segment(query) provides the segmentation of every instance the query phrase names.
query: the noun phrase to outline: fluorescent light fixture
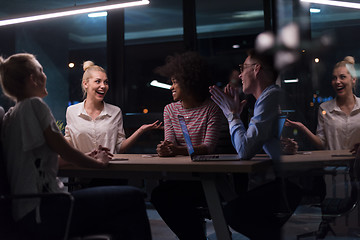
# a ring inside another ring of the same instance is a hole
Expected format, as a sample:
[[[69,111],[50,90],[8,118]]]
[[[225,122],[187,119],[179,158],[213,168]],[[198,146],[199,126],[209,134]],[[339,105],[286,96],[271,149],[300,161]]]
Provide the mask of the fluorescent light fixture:
[[[88,16],[90,18],[102,17],[106,17],[107,15],[107,13],[108,12],[105,11],[101,12],[89,13]]]
[[[284,83],[298,83],[299,79],[298,81],[298,78],[294,79],[286,79],[285,78]]]
[[[10,17],[4,18],[0,18],[0,26],[10,25],[15,24],[34,21],[42,20],[61,17],[87,13],[96,12],[106,11],[121,8],[136,6],[145,5],[151,3],[147,0],[131,1],[126,2],[117,0],[107,1],[81,5],[70,7],[45,11],[23,15],[14,16],[9,18]]]
[[[170,89],[171,85],[162,83],[157,81],[158,80],[155,80],[151,81],[150,85],[152,86],[166,89]]]
[[[325,0],[300,0],[303,2],[313,3],[320,4],[329,5],[333,6],[344,7],[351,8],[360,9],[360,3],[348,2],[341,1]]]
[[[310,13],[320,13],[321,11],[321,9],[315,8],[310,8]]]

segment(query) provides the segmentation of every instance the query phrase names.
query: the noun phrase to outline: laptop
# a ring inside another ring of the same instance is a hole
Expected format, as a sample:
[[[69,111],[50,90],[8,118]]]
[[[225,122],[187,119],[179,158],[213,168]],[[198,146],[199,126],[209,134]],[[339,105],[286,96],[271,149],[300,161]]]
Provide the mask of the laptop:
[[[193,146],[190,137],[187,126],[186,125],[184,117],[182,115],[178,115],[179,122],[182,130],[183,135],[185,140],[189,155],[190,155],[192,161],[233,161],[240,160],[239,156],[236,154],[223,154],[203,155],[195,155]]]
[[[283,130],[283,129],[287,116],[285,115],[280,115],[279,118],[279,124],[278,129],[279,133],[278,131],[278,135],[280,138]]]

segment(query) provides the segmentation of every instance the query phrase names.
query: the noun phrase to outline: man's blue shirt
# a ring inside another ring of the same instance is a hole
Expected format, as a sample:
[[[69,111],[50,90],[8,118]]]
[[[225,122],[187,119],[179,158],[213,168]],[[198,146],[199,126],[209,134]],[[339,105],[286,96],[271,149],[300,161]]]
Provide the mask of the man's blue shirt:
[[[235,119],[229,123],[232,144],[236,150],[241,159],[249,159],[261,151],[261,147],[273,160],[280,160],[280,137],[278,133],[279,105],[281,90],[277,85],[271,85],[265,89],[257,100],[254,107],[254,115],[251,119],[247,131],[245,128],[243,122],[239,119]]]

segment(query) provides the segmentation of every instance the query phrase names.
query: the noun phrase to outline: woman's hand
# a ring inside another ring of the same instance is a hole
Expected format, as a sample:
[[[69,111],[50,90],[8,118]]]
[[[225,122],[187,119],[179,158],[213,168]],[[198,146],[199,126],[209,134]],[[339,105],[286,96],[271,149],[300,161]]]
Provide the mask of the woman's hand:
[[[281,138],[281,148],[283,153],[285,154],[292,155],[296,154],[298,150],[298,146],[297,142],[292,139],[288,138]]]
[[[145,124],[143,125],[139,128],[128,138],[123,141],[120,147],[120,149],[119,153],[123,153],[124,152],[131,147],[142,134],[147,131],[161,128],[162,122],[158,123],[160,122],[158,120],[151,124]]]
[[[100,150],[102,151],[97,151],[97,152],[93,158],[97,160],[98,162],[102,164],[102,167],[104,167],[108,166],[109,162],[111,159],[106,151]]]
[[[162,122],[159,123],[159,120],[155,121],[154,123],[150,124],[145,124],[140,127],[140,128],[142,131],[143,132],[150,131],[148,130],[160,129],[162,126]]]
[[[87,155],[94,158],[98,153],[99,152],[103,151],[107,154],[110,159],[114,156],[112,155],[114,154],[110,153],[110,149],[105,147],[102,147],[100,144],[97,149],[95,149],[92,151],[86,154]]]
[[[288,120],[290,119],[286,119],[285,123],[284,125],[288,127],[293,127],[300,130],[302,130],[306,127],[302,124],[304,123]]]
[[[103,167],[106,167],[111,159],[112,159],[113,155],[114,154],[110,153],[110,149],[105,147],[102,147],[100,144],[97,149],[95,149],[91,152],[88,155],[93,158],[97,160],[98,160],[98,162],[102,163]]]
[[[357,153],[359,149],[360,143],[356,143],[350,151],[352,154],[356,154]]]
[[[165,140],[167,141],[161,141],[160,144],[157,145],[157,149],[156,150],[158,154],[160,157],[175,156],[175,152],[174,151],[175,147],[173,143],[169,141]]]

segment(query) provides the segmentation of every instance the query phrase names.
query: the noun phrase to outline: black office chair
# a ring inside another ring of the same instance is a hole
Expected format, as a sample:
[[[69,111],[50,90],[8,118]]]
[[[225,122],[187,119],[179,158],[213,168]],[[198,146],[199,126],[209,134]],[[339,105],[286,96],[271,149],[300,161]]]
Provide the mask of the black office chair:
[[[42,199],[49,198],[66,198],[69,202],[69,206],[67,214],[67,220],[65,226],[63,237],[62,239],[67,240],[68,238],[70,223],[72,214],[73,204],[74,200],[71,194],[65,193],[44,193],[40,194],[30,194],[16,195],[0,194],[0,226],[1,224],[0,231],[0,239],[5,240],[16,240],[29,239],[29,236],[17,230],[16,224],[13,220],[10,212],[11,208],[11,200],[21,199],[38,198]]]
[[[330,224],[338,217],[343,216],[347,214],[353,210],[357,205],[359,201],[360,195],[360,188],[359,184],[360,176],[360,159],[355,159],[353,165],[349,168],[348,172],[351,188],[350,196],[343,198],[335,198],[337,197],[329,198],[325,198],[319,206],[321,208],[322,216],[322,220],[317,231],[302,234],[297,236],[297,240],[298,239],[314,236],[318,239],[324,239],[330,230],[334,236],[336,235]]]
[[[30,236],[26,235],[20,231],[18,231],[16,222],[13,220],[11,212],[11,205],[13,200],[26,199],[36,198],[45,199],[66,199],[68,202],[67,206],[66,219],[64,226],[62,239],[67,240],[111,240],[112,236],[107,234],[95,235],[89,235],[78,237],[73,237],[69,238],[69,233],[74,203],[74,198],[69,192],[53,193],[25,194],[20,195],[16,195],[10,194],[10,188],[6,174],[5,162],[3,161],[2,154],[2,145],[0,140],[0,240],[29,240]],[[4,114],[4,110],[0,105],[0,131],[1,129],[1,125]]]
[[[65,229],[63,229],[63,239],[66,240],[68,239],[69,231],[71,220],[74,202],[74,198],[71,194],[66,192],[58,193],[50,193],[28,194],[16,195],[10,194],[10,188],[7,180],[5,166],[2,158],[1,143],[0,146],[0,239],[5,240],[16,240],[29,239],[29,236],[25,235],[21,232],[17,230],[16,223],[12,218],[11,209],[11,205],[13,200],[26,199],[38,198],[43,199],[58,199],[63,198],[68,201],[67,208],[66,218]]]

